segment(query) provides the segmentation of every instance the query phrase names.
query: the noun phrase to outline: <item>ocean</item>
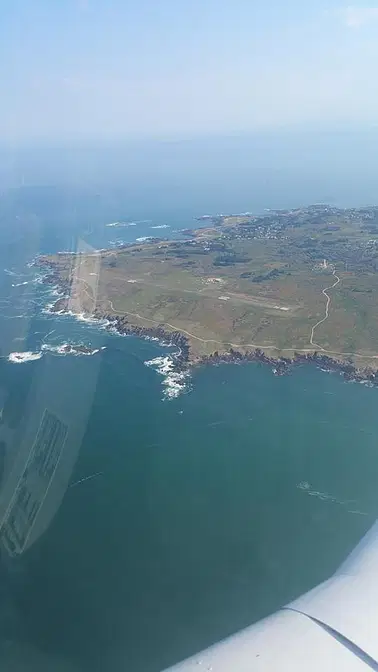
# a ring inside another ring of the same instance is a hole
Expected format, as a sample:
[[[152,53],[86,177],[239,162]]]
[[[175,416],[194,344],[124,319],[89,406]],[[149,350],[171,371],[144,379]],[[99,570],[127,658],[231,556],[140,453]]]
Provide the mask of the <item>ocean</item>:
[[[21,553],[1,553],[0,659],[4,669],[64,671],[156,672],[261,618],[328,577],[374,522],[378,513],[378,459],[377,389],[345,382],[339,374],[324,372],[311,365],[298,367],[285,377],[275,377],[269,367],[257,363],[203,367],[180,381],[171,376],[169,362],[174,350],[155,342],[120,336],[91,321],[48,313],[47,307],[53,300],[53,289],[43,284],[41,273],[31,263],[37,254],[87,245],[96,249],[153,235],[173,236],[194,223],[195,215],[228,211],[253,211],[326,200],[351,206],[350,185],[345,175],[326,192],[317,180],[294,184],[287,190],[287,178],[276,185],[242,178],[229,188],[222,180],[184,184],[186,179],[151,185],[144,200],[142,185],[126,198],[121,191],[25,187],[11,193],[3,206],[0,259],[0,403],[3,407],[0,429],[1,512],[3,524],[8,514],[7,481],[18,468],[18,455],[29,456],[44,411],[62,419],[62,432],[68,436],[57,459],[52,487],[45,493],[39,521]],[[65,344],[84,345],[99,352],[89,355],[64,354]],[[355,193],[355,205],[363,203],[367,195],[364,184]],[[105,225],[121,220],[129,226],[111,227]]]

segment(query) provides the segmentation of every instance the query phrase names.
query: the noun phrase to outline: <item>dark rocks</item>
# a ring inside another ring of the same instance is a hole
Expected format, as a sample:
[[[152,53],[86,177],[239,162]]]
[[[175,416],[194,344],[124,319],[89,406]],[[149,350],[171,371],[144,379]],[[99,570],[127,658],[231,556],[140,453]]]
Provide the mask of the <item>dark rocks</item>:
[[[69,298],[63,297],[59,299],[51,306],[50,311],[52,312],[56,312],[56,313],[64,311],[65,313],[68,309],[68,299]]]
[[[201,357],[196,364],[214,364],[229,363],[260,362],[272,366],[274,375],[281,376],[289,373],[291,369],[294,365],[308,363],[314,364],[319,368],[340,373],[346,381],[367,382],[373,385],[378,385],[378,372],[370,368],[365,368],[359,369],[351,362],[337,360],[324,354],[317,352],[318,351],[302,353],[295,352],[293,358],[275,358],[268,355],[259,348],[248,353],[242,353],[230,348],[229,352],[220,354],[216,351],[210,355]]]
[[[368,367],[360,369],[355,366],[352,362],[338,360],[316,351],[312,353],[294,353],[293,363],[313,363],[323,369],[340,373],[346,381],[368,382],[374,385],[378,385],[378,372]]]
[[[49,271],[49,272],[43,279],[43,283],[46,284],[58,287],[60,292],[63,294],[67,294],[70,292],[72,283],[71,280],[66,280],[62,279],[60,271],[59,266],[52,261],[41,256],[39,257],[37,262],[39,267]]]
[[[274,375],[285,375],[289,370],[292,360],[285,358],[274,358],[269,356],[259,348],[247,353],[242,353],[231,348],[230,348],[229,352],[220,354],[216,351],[210,355],[201,357],[198,363],[203,364],[240,363],[247,362],[259,362],[273,366]]]
[[[175,365],[178,371],[187,368],[189,361],[190,349],[187,337],[179,331],[170,332],[165,329],[164,325],[158,325],[155,327],[144,327],[130,324],[126,317],[122,316],[117,316],[113,314],[102,313],[101,311],[95,311],[93,316],[98,319],[108,320],[112,327],[116,329],[121,334],[125,334],[137,336],[143,338],[155,338],[167,345],[175,345],[180,350],[175,356]]]
[[[79,354],[88,355],[93,354],[94,350],[91,348],[87,346],[83,345],[76,345],[66,344],[62,347],[62,351],[66,354]]]

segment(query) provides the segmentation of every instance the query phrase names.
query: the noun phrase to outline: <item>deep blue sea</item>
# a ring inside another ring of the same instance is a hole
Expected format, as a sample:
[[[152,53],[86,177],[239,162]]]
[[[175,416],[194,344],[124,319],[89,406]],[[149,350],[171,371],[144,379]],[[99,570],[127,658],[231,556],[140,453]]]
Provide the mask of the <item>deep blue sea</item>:
[[[72,438],[57,470],[46,520],[33,542],[19,556],[2,555],[0,597],[0,658],[3,670],[82,672],[156,672],[266,615],[330,575],[376,519],[378,512],[378,391],[308,366],[299,367],[286,377],[274,377],[269,367],[257,364],[227,365],[199,369],[182,382],[181,394],[171,395],[165,367],[172,351],[156,342],[111,334],[100,325],[70,317],[49,314],[46,307],[54,297],[31,262],[37,254],[75,248],[83,242],[97,249],[151,235],[178,236],[177,230],[193,225],[194,216],[222,211],[261,211],[265,208],[328,200],[351,205],[350,182],[340,179],[327,191],[308,178],[305,189],[283,179],[272,193],[272,185],[244,179],[230,190],[222,181],[184,188],[182,183],[150,187],[144,200],[142,186],[133,196],[101,190],[77,191],[28,187],[12,193],[1,224],[0,275],[0,403],[3,407],[0,436],[14,455],[0,456],[4,491],[20,450],[30,451],[37,429],[32,422],[47,408],[64,419]],[[102,350],[92,356],[59,355],[59,347],[66,343],[83,344]],[[7,360],[10,353],[32,352],[31,360],[16,364]],[[366,201],[363,187],[355,196],[356,205]],[[105,226],[119,219],[130,224],[120,228]],[[0,500],[1,516],[8,507]]]

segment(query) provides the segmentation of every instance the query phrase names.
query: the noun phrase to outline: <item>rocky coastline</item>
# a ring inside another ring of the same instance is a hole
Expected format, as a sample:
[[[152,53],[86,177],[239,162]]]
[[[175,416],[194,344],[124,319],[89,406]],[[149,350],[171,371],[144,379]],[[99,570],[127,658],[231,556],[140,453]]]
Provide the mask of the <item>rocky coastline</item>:
[[[233,364],[241,364],[249,362],[258,362],[270,366],[275,376],[287,375],[296,365],[312,364],[326,371],[336,372],[343,376],[346,381],[366,382],[378,387],[378,371],[368,368],[357,369],[353,363],[343,362],[316,351],[307,353],[295,352],[293,357],[275,357],[268,354],[259,348],[246,353],[230,348],[228,352],[224,353],[215,352],[209,355],[203,355],[194,359],[191,355],[189,339],[179,331],[167,331],[163,324],[155,327],[142,327],[129,322],[125,316],[118,316],[97,310],[93,315],[94,319],[108,322],[109,326],[120,334],[135,336],[142,338],[154,338],[166,345],[175,346],[179,349],[174,358],[174,370],[178,372],[184,371],[190,368],[208,365]],[[58,299],[55,305],[57,310],[61,311],[64,304],[65,299]]]
[[[57,268],[53,262],[42,257],[40,257],[36,263],[46,274],[43,278],[42,283],[57,288],[59,292],[62,296],[70,294],[71,286],[71,282],[62,278]]]
[[[202,356],[198,361],[199,365],[208,364],[258,362],[272,366],[273,374],[277,376],[287,375],[296,365],[312,364],[325,371],[332,372],[336,372],[343,376],[346,381],[365,382],[378,387],[378,372],[370,368],[358,368],[352,363],[345,362],[335,359],[317,351],[304,353],[300,352],[294,352],[294,356],[290,358],[281,357],[277,358],[267,355],[264,351],[259,348],[247,353],[242,353],[231,348],[228,353],[219,353],[215,351],[212,355]]]
[[[188,336],[179,331],[166,331],[164,324],[153,327],[147,327],[137,326],[129,322],[127,318],[97,311],[93,316],[100,320],[107,320],[112,327],[119,333],[137,336],[143,338],[156,338],[161,342],[167,345],[177,346],[179,351],[175,356],[175,370],[180,371],[205,365],[236,364],[251,362],[258,362],[271,366],[274,375],[278,376],[287,375],[295,365],[312,364],[326,371],[338,372],[346,381],[367,382],[378,386],[378,371],[368,368],[358,369],[353,363],[339,361],[320,352],[294,352],[294,357],[277,357],[271,356],[259,348],[249,352],[243,353],[231,347],[227,353],[220,353],[216,351],[209,355],[203,355],[197,358],[192,358]]]
[[[209,355],[204,355],[194,358],[191,353],[189,340],[187,336],[179,331],[168,331],[163,324],[152,327],[142,327],[129,322],[126,316],[120,316],[97,310],[90,316],[100,321],[107,321],[110,328],[123,335],[131,335],[143,338],[154,338],[166,345],[178,347],[178,351],[175,355],[173,366],[175,371],[179,372],[186,371],[191,368],[205,365],[236,364],[251,362],[258,362],[271,366],[274,375],[279,376],[288,374],[294,366],[304,364],[312,364],[326,371],[336,372],[343,376],[346,381],[364,382],[378,387],[378,371],[369,367],[358,368],[351,362],[338,360],[318,351],[310,352],[294,352],[293,357],[276,357],[269,355],[259,347],[246,353],[230,347],[228,352],[220,353],[216,351]],[[68,312],[68,295],[70,288],[69,282],[64,282],[50,263],[45,263],[44,268],[49,267],[52,272],[44,278],[43,282],[52,286],[58,287],[62,296],[55,301],[54,305],[50,308],[51,312],[61,313]]]
[[[92,318],[108,322],[110,328],[122,335],[129,335],[136,336],[140,338],[153,338],[158,340],[165,345],[175,346],[179,349],[175,357],[175,370],[180,371],[186,370],[191,363],[190,358],[190,345],[187,337],[179,331],[167,331],[163,325],[158,325],[155,327],[143,327],[130,323],[126,317],[99,311],[95,311]]]
[[[158,325],[154,327],[143,327],[134,325],[128,321],[126,317],[121,317],[97,312],[94,317],[103,320],[108,320],[114,329],[121,334],[127,334],[145,338],[155,338],[167,345],[177,346],[179,350],[174,359],[174,368],[178,371],[183,371],[193,367],[198,367],[206,365],[239,364],[250,362],[258,362],[271,366],[274,375],[278,376],[287,375],[296,365],[312,364],[326,371],[339,373],[346,381],[365,382],[378,386],[378,371],[368,368],[359,369],[352,363],[340,361],[316,351],[306,353],[294,352],[294,356],[290,358],[280,357],[276,358],[267,354],[260,347],[247,353],[243,353],[232,348],[226,353],[215,352],[209,355],[204,355],[194,359],[191,355],[189,339],[179,331],[170,332],[165,329],[164,325]]]

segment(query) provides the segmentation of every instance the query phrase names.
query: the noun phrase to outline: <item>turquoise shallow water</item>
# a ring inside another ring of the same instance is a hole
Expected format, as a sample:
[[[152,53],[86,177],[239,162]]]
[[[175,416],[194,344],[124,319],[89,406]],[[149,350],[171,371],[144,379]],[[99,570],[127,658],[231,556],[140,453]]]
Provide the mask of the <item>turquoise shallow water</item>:
[[[73,248],[78,237],[97,247],[109,245],[115,232],[103,225],[123,214],[108,203],[85,217],[56,209],[54,199],[50,211],[40,219],[32,237],[14,227],[4,230],[5,243],[0,252],[3,271],[0,275],[0,344],[3,356],[14,350],[40,352],[43,344],[54,347],[69,341],[107,348],[95,357],[57,357],[47,353],[37,361],[16,365],[0,359],[0,394],[6,422],[14,433],[11,441],[0,423],[0,434],[16,452],[24,436],[31,446],[35,436],[26,419],[54,405],[77,437],[76,453],[66,483],[58,470],[55,485],[65,493],[61,504],[52,502],[50,525],[18,559],[3,555],[0,570],[0,659],[5,669],[33,670],[154,672],[260,618],[330,575],[378,516],[378,448],[377,389],[344,382],[339,375],[325,373],[309,365],[296,368],[288,377],[274,377],[269,367],[257,364],[212,366],[195,371],[182,396],[166,401],[161,373],[144,363],[171,353],[157,343],[113,336],[93,325],[42,313],[49,298],[46,288],[36,282],[35,269],[25,266],[37,252]],[[120,231],[125,241],[153,233],[151,225],[187,226],[206,208],[187,204],[181,211],[130,207],[129,220],[154,219]],[[241,209],[254,207],[246,199]],[[0,464],[6,475],[9,463]]]

